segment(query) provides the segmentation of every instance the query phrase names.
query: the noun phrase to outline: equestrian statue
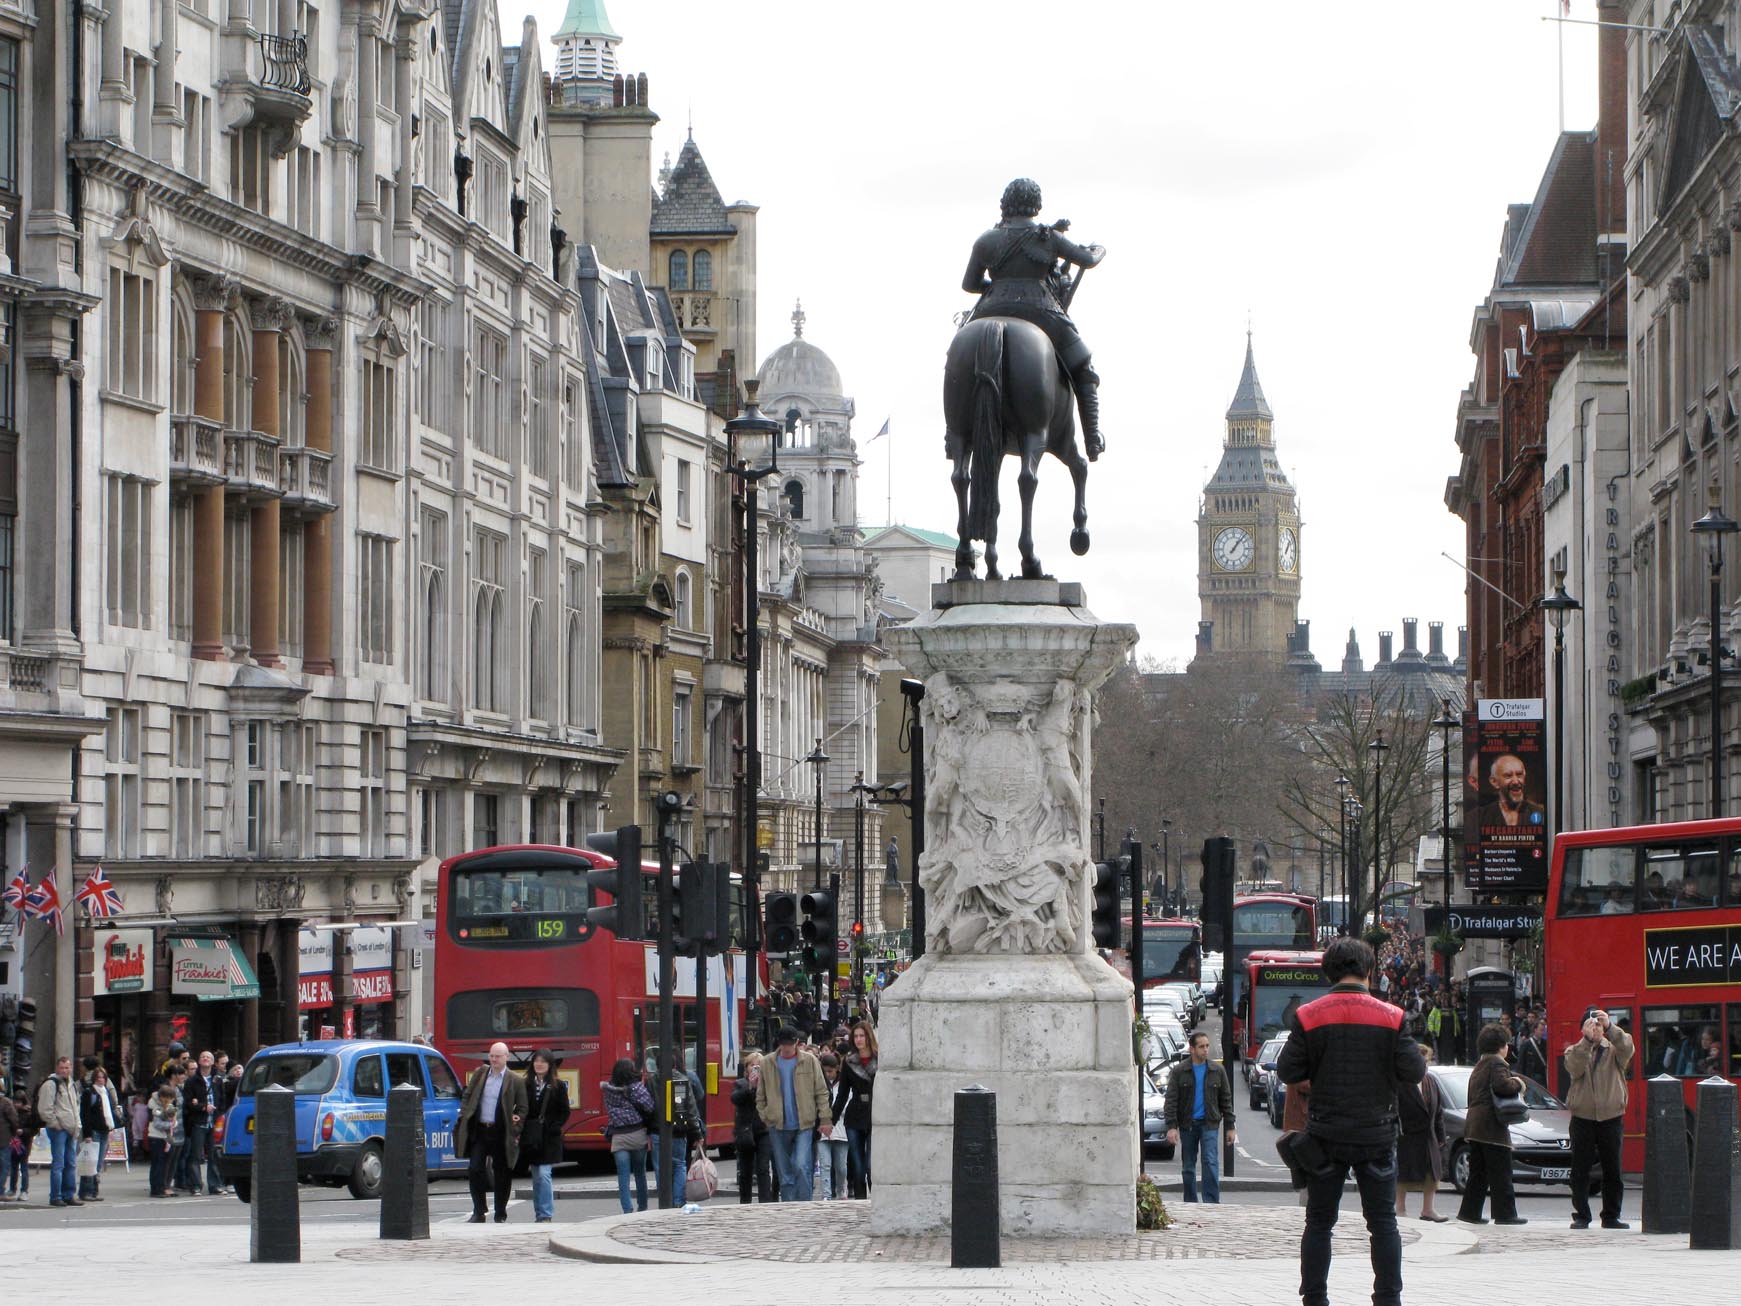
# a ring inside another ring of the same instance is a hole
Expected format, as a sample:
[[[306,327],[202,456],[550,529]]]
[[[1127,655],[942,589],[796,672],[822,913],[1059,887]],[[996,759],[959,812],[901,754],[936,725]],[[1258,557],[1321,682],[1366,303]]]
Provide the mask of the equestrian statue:
[[[955,578],[972,579],[974,574],[972,539],[985,541],[986,579],[1001,579],[996,548],[999,473],[1005,454],[1020,458],[1022,577],[1034,580],[1045,575],[1032,544],[1032,506],[1041,456],[1049,451],[1069,468],[1075,485],[1071,550],[1080,557],[1089,550],[1085,503],[1087,462],[1097,459],[1104,447],[1098,420],[1098,384],[1089,349],[1067,313],[1084,271],[1104,260],[1102,245],[1081,246],[1067,238],[1068,220],[1040,225],[1041,191],[1036,181],[1012,180],[1002,195],[1002,220],[975,241],[962,288],[980,299],[951,343],[947,358],[944,391],[946,444],[959,511]],[[1076,444],[1071,392],[1081,416],[1087,459]]]

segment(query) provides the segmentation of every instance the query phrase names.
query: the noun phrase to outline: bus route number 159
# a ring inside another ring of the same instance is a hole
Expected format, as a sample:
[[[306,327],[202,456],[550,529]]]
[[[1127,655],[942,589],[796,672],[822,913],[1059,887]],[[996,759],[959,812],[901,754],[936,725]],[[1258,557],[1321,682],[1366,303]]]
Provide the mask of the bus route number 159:
[[[566,920],[559,918],[554,919],[539,919],[534,923],[535,937],[542,939],[554,939],[563,937],[566,932]]]

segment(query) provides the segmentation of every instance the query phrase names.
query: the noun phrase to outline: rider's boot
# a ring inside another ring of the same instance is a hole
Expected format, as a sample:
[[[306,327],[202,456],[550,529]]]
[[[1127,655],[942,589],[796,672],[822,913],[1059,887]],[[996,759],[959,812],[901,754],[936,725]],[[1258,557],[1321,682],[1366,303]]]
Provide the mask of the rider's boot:
[[[1090,366],[1083,366],[1072,375],[1084,436],[1085,452],[1089,461],[1095,461],[1104,450],[1104,441],[1099,428],[1098,376]]]

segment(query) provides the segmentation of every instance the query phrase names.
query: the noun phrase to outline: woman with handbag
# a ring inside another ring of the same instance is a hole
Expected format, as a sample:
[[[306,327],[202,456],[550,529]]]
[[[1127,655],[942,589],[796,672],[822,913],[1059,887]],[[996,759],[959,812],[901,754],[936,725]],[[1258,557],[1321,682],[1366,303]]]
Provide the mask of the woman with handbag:
[[[867,1197],[871,1182],[872,1103],[879,1051],[874,1028],[866,1021],[861,1020],[851,1029],[852,1051],[845,1057],[841,1076],[853,1092],[845,1116],[845,1129],[848,1148],[850,1185],[853,1197],[861,1200]]]
[[[99,1065],[92,1069],[81,1091],[81,1141],[77,1161],[79,1197],[87,1201],[101,1201],[100,1180],[110,1132],[122,1125],[119,1103],[109,1083],[105,1068]]]
[[[1510,1048],[1509,1032],[1500,1024],[1488,1024],[1479,1031],[1476,1044],[1478,1060],[1469,1077],[1464,1139],[1469,1151],[1469,1177],[1457,1219],[1470,1224],[1487,1224],[1481,1212],[1490,1192],[1494,1224],[1521,1225],[1528,1221],[1518,1215],[1513,1187],[1509,1118],[1515,1118],[1521,1107],[1522,1080],[1511,1073],[1506,1063]]]
[[[647,1210],[647,1155],[649,1131],[655,1123],[655,1106],[652,1096],[638,1074],[633,1059],[623,1058],[615,1062],[610,1081],[601,1081],[601,1092],[608,1119],[606,1130],[617,1172],[620,1202],[624,1213]],[[631,1173],[635,1182],[635,1204],[631,1206],[630,1189]]]
[[[571,1110],[567,1086],[555,1073],[555,1061],[547,1051],[539,1050],[533,1054],[530,1071],[527,1077],[528,1109],[520,1140],[520,1155],[527,1158],[533,1182],[534,1222],[552,1222],[554,1212],[553,1168],[563,1160],[563,1133]]]
[[[1437,1187],[1442,1178],[1443,1157],[1446,1143],[1442,1096],[1437,1081],[1429,1072],[1418,1086],[1399,1086],[1397,1093],[1401,1136],[1398,1144],[1396,1215],[1406,1217],[1406,1194],[1416,1188],[1422,1193],[1421,1220],[1442,1224],[1450,1218],[1435,1213],[1434,1204]],[[1423,1057],[1430,1069],[1435,1058],[1430,1044],[1420,1043]]]

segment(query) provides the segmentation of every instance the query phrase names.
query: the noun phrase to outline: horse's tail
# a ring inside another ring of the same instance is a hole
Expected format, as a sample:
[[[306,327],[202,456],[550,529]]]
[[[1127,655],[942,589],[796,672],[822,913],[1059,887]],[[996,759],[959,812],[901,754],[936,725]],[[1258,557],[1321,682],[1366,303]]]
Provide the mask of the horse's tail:
[[[973,362],[974,379],[969,446],[971,450],[968,538],[989,540],[998,515],[998,490],[1003,451],[1002,419],[1004,355],[1004,323],[995,319],[983,320]]]

